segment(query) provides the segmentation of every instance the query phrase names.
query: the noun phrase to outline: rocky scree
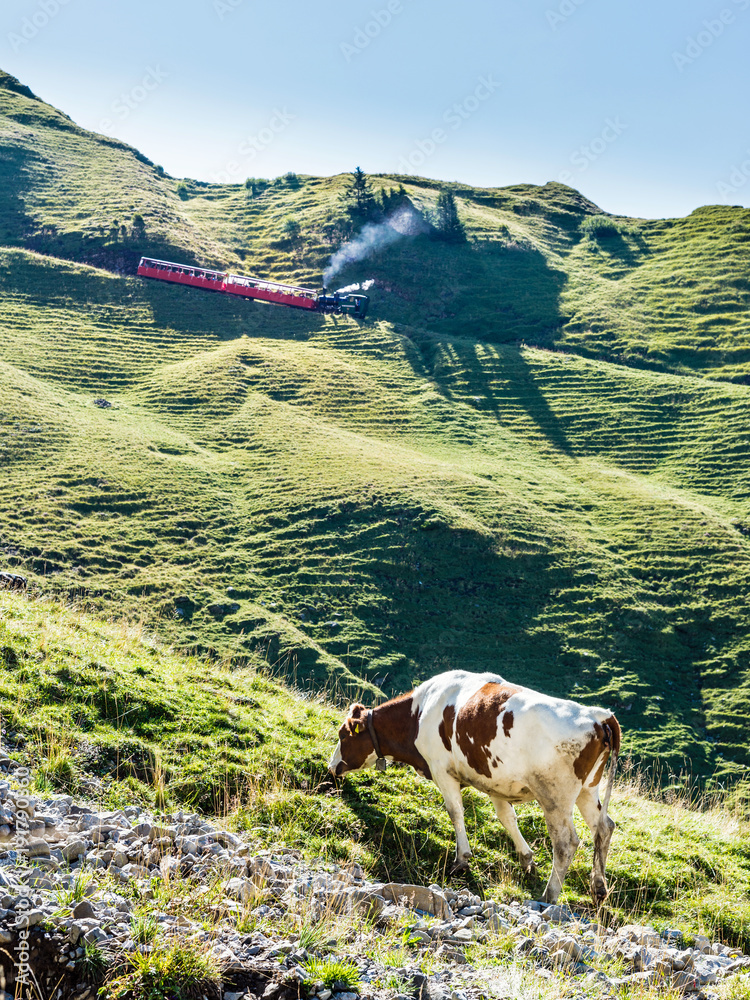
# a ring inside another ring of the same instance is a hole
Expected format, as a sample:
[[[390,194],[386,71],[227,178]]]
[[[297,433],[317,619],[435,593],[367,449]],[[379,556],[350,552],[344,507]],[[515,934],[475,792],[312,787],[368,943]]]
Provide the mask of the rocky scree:
[[[8,780],[0,781],[0,963],[7,997],[16,989],[14,956],[20,928],[29,927],[30,964],[42,992],[59,1000],[83,1000],[98,993],[87,960],[93,951],[101,956],[103,978],[128,968],[128,957],[177,940],[213,956],[220,971],[214,995],[222,1000],[261,996],[268,1000],[315,997],[319,1000],[395,1000],[472,1000],[503,992],[502,969],[506,962],[541,980],[560,975],[583,995],[609,997],[624,986],[673,986],[685,994],[708,994],[717,980],[750,968],[749,956],[700,936],[687,948],[680,932],[630,924],[615,930],[585,921],[564,906],[530,902],[505,904],[437,885],[424,886],[368,881],[357,864],[339,865],[304,860],[300,852],[288,848],[256,853],[240,837],[197,814],[178,813],[155,817],[135,805],[104,812],[66,796],[36,800],[15,789],[13,762],[0,756]],[[397,965],[371,957],[373,936],[390,934],[404,963]],[[320,959],[334,969],[339,961],[357,969],[348,982],[325,982],[319,977]],[[477,943],[485,946],[483,960],[475,963],[467,949]],[[348,921],[349,934],[324,933],[342,919]],[[137,930],[142,914],[148,914],[150,933]]]

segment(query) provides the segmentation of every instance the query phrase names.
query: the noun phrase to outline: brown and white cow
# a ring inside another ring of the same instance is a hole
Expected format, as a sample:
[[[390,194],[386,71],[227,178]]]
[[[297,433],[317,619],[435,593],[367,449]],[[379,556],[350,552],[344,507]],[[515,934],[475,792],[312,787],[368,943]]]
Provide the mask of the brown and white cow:
[[[591,884],[592,896],[597,904],[607,896],[605,866],[614,825],[607,812],[620,744],[620,726],[610,711],[555,698],[507,682],[497,674],[450,671],[426,681],[409,694],[394,699],[370,711],[360,704],[353,704],[339,732],[339,743],[328,766],[334,776],[376,764],[382,770],[386,761],[407,763],[439,787],[457,835],[455,872],[467,869],[471,852],[465,828],[461,788],[470,786],[487,793],[492,801],[498,817],[512,839],[526,872],[535,871],[531,849],[519,830],[513,804],[536,800],[543,810],[553,845],[553,867],[543,898],[555,903],[579,842],[573,822],[573,808],[576,804],[594,837],[594,857]],[[611,753],[612,761],[603,800],[599,796],[599,783]]]

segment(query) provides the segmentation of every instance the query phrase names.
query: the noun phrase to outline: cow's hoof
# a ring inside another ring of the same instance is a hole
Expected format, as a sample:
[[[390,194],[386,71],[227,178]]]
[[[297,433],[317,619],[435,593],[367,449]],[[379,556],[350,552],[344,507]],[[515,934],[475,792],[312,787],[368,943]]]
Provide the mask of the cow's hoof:
[[[537,876],[537,869],[531,853],[527,855],[521,856],[520,861],[524,872],[529,875],[533,876]]]
[[[469,870],[469,864],[468,860],[462,860],[457,860],[452,867],[450,872],[451,876],[457,876],[466,874]]]
[[[600,907],[605,901],[609,893],[606,885],[600,884],[596,884],[591,887],[591,894],[592,900],[595,906]]]

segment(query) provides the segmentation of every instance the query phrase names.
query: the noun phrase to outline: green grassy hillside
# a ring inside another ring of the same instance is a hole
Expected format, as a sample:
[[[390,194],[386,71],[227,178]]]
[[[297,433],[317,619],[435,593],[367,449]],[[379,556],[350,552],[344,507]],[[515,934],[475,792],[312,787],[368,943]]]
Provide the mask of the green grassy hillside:
[[[94,608],[145,622],[178,646],[239,663],[261,656],[302,687],[377,697],[449,668],[492,669],[552,693],[605,703],[619,713],[629,753],[722,782],[747,773],[750,699],[748,424],[747,211],[704,208],[683,221],[633,222],[608,235],[585,236],[579,226],[598,209],[561,184],[487,191],[456,188],[470,240],[457,248],[410,236],[341,276],[341,281],[375,278],[372,317],[364,325],[147,282],[128,276],[142,251],[316,284],[336,241],[343,177],[275,184],[254,198],[243,188],[176,183],[127,146],[83,132],[58,112],[0,79],[0,243],[0,449],[4,502],[0,507],[0,557],[42,589],[84,599]],[[384,187],[403,182],[415,206],[429,210],[439,186],[413,178],[377,178]],[[302,222],[301,242],[282,239],[282,221],[292,213]],[[130,219],[142,214],[146,235],[134,235]]]
[[[138,626],[119,621],[108,623],[56,604],[0,593],[0,706],[6,749],[33,769],[34,791],[64,790],[96,796],[107,809],[139,801],[162,809],[188,804],[219,813],[257,846],[302,848],[308,856],[357,860],[376,877],[425,883],[445,880],[455,850],[453,830],[437,789],[405,766],[353,774],[333,788],[325,767],[336,741],[342,714],[318,698],[303,697],[271,677],[260,657],[240,669],[175,655]],[[658,803],[645,797],[646,787],[632,774],[616,785],[611,810],[618,824],[608,864],[612,892],[598,920],[645,920],[663,926],[680,926],[689,935],[704,931],[725,941],[750,947],[750,854],[745,825],[719,803],[698,808],[672,794]],[[485,897],[538,898],[552,863],[542,812],[535,804],[519,807],[519,825],[536,854],[540,875],[525,877],[485,795],[465,791],[467,829],[474,853],[469,885]],[[564,885],[563,900],[594,917],[588,894],[592,847],[589,831],[577,820],[583,841]]]

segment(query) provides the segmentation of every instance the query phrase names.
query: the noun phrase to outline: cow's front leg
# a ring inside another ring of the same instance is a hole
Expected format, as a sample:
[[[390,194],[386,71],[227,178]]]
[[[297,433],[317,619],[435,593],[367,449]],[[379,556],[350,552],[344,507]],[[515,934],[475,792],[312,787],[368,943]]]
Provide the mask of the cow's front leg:
[[[490,796],[499,820],[510,836],[518,853],[523,868],[526,873],[532,875],[536,875],[536,870],[531,849],[525,840],[518,826],[517,819],[513,806],[506,800],[498,796]]]
[[[433,780],[441,792],[448,813],[453,824],[456,836],[456,855],[452,873],[456,874],[467,870],[472,856],[465,827],[464,814],[460,782],[446,774],[438,775],[433,774]]]

